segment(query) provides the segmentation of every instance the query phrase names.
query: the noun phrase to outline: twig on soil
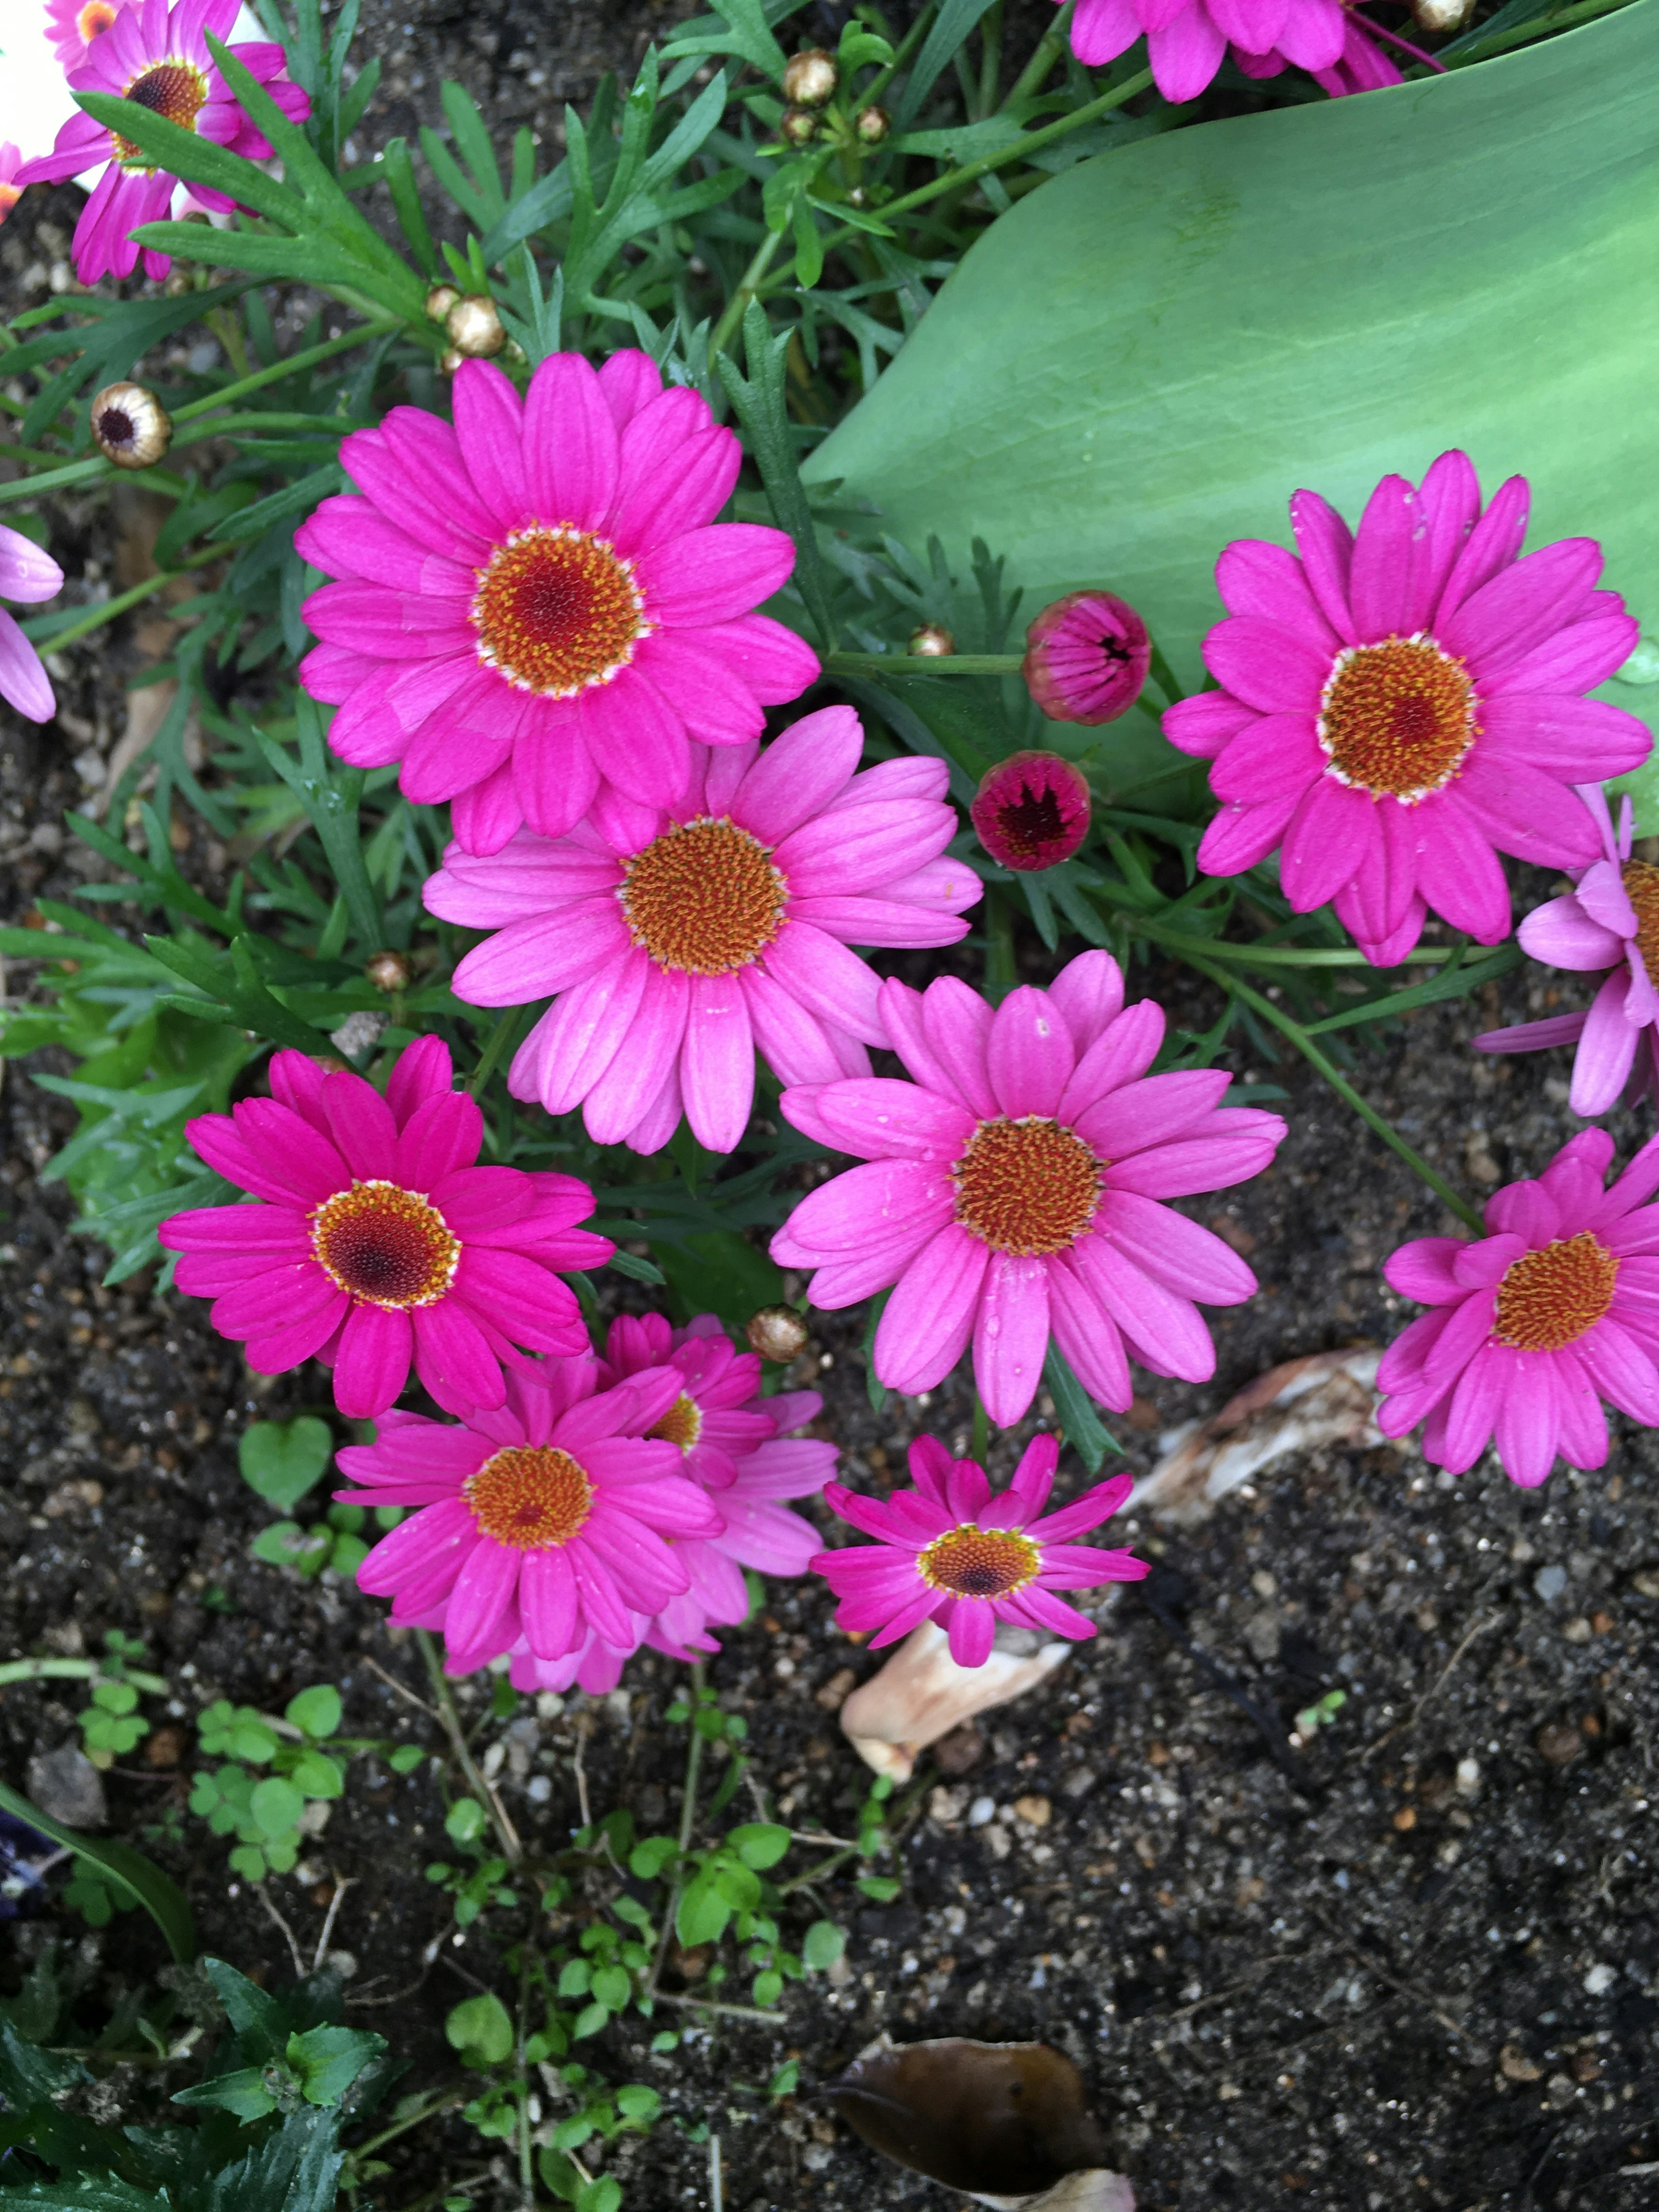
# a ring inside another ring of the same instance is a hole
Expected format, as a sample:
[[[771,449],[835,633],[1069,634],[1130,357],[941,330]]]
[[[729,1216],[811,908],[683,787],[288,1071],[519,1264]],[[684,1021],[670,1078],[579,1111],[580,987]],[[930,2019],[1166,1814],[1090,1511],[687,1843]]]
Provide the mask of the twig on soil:
[[[587,1730],[581,1723],[586,1716],[577,1716],[573,1730],[576,1741],[573,1759],[573,1769],[582,1826],[586,1830],[592,1826],[588,1790],[585,1771],[585,1751]]]
[[[441,1714],[371,1656],[364,1655],[364,1662],[392,1689],[435,1723],[442,1725]]]
[[[708,2169],[709,2212],[723,2212],[723,2181],[720,2137],[717,2133],[711,2133],[708,2143]]]
[[[324,1963],[344,1893],[357,1878],[342,1877],[336,1873],[333,1877],[334,1887],[313,1958],[313,1972],[320,1970]]]
[[[471,1790],[489,1811],[504,1855],[510,1864],[517,1865],[523,1857],[523,1844],[494,1787],[483,1777],[471,1756],[445,1674],[437,1646],[429,1631],[415,1631],[439,1705],[436,1714]]]
[[[307,1969],[292,1927],[269,1896],[261,1881],[253,1885],[255,1893],[265,1911],[286,1939],[297,1979],[305,1980]]]
[[[702,2010],[729,2016],[761,2021],[774,2025],[787,2025],[787,2015],[780,2012],[696,1997],[654,1991],[651,1993],[651,2002],[690,2010]]]
[[[1364,1747],[1359,1755],[1361,1762],[1401,1735],[1414,1729],[1475,1641],[1505,1617],[1503,1608],[1479,1619],[1464,1635],[1437,1678],[1419,1701],[1410,1715]]]

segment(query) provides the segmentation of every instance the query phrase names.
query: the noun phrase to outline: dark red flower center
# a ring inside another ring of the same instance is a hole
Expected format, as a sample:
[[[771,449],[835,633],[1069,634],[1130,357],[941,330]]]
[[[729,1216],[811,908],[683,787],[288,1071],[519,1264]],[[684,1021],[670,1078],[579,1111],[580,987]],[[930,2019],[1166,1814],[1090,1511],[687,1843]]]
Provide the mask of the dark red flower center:
[[[690,1451],[697,1443],[702,1425],[702,1413],[696,1401],[686,1394],[682,1394],[647,1433],[649,1438],[671,1442],[684,1453]]]
[[[787,885],[759,841],[726,818],[700,817],[672,827],[631,859],[618,896],[633,939],[662,967],[703,975],[727,973],[749,965],[778,934],[787,905]]]
[[[951,1171],[956,1189],[955,1221],[994,1250],[1025,1256],[1053,1254],[1066,1249],[1087,1230],[1099,1205],[1103,1163],[1073,1131],[1050,1119],[1033,1116],[1015,1120],[1002,1118],[981,1122]]]
[[[386,1181],[370,1179],[335,1195],[316,1209],[312,1217],[313,1249],[319,1262],[334,1283],[356,1298],[388,1309],[407,1309],[431,1304],[444,1296],[453,1282],[462,1248],[438,1211],[422,1197]]]
[[[1638,918],[1637,948],[1650,980],[1659,988],[1659,868],[1645,861],[1628,860],[1621,867],[1621,881]]]
[[[524,1550],[566,1546],[590,1518],[594,1492],[592,1482],[580,1464],[562,1448],[508,1447],[496,1453],[464,1484],[462,1496],[473,1513],[482,1534],[507,1547]]]
[[[1613,1301],[1620,1262],[1593,1233],[1586,1231],[1522,1255],[1508,1267],[1498,1287],[1494,1333],[1498,1341],[1526,1352],[1554,1352],[1573,1343],[1605,1315]]]
[[[637,641],[650,631],[632,564],[617,555],[609,542],[567,526],[535,526],[512,534],[477,573],[477,588],[471,611],[479,657],[517,688],[542,696],[568,696],[611,678],[631,661]]]
[[[1066,837],[1066,826],[1058,797],[1050,787],[1034,790],[1028,782],[1023,785],[1018,799],[1000,803],[996,809],[997,827],[1011,852],[1018,858],[1036,857]]]
[[[925,1583],[959,1597],[986,1599],[1011,1595],[1031,1582],[1042,1569],[1040,1548],[1027,1535],[1014,1530],[981,1528],[965,1522],[934,1540],[918,1556],[918,1568]]]
[[[1322,696],[1317,733],[1337,780],[1370,793],[1414,803],[1442,787],[1454,777],[1478,734],[1474,685],[1463,664],[1445,653],[1431,639],[1420,635],[1346,649],[1337,657]]]
[[[124,97],[182,129],[194,131],[198,113],[209,97],[208,82],[203,71],[191,63],[172,58],[151,64],[125,87]],[[154,173],[149,155],[117,132],[111,134],[115,157],[125,170],[142,169]]]

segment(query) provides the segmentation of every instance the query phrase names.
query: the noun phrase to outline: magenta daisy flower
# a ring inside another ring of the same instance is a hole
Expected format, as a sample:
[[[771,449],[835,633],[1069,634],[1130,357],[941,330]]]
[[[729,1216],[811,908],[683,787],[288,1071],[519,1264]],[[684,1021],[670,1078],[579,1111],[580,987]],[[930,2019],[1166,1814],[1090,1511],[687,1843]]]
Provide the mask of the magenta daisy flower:
[[[1249,870],[1279,845],[1281,889],[1298,914],[1334,902],[1336,914],[1374,964],[1394,965],[1417,943],[1428,908],[1482,943],[1499,942],[1510,930],[1510,896],[1498,852],[1553,866],[1588,866],[1598,855],[1597,823],[1571,787],[1628,772],[1647,760],[1652,738],[1635,714],[1581,696],[1613,675],[1639,635],[1618,594],[1596,589],[1601,550],[1591,538],[1559,541],[1521,558],[1530,497],[1525,479],[1509,479],[1486,509],[1468,456],[1451,451],[1431,465],[1419,491],[1401,477],[1386,477],[1371,496],[1356,535],[1319,495],[1300,490],[1290,502],[1299,558],[1266,541],[1235,541],[1220,556],[1216,581],[1230,617],[1207,633],[1204,659],[1224,689],[1182,700],[1164,716],[1164,732],[1185,752],[1212,758],[1212,787],[1223,804],[1199,847],[1200,868],[1218,877]]]
[[[204,31],[225,40],[235,21],[240,0],[132,0],[91,41],[82,65],[69,76],[70,89],[129,98],[179,126],[252,161],[270,158],[273,149],[234,99],[207,50]],[[17,178],[21,184],[67,179],[109,161],[77,222],[72,246],[78,278],[88,285],[105,275],[125,277],[137,266],[140,250],[130,235],[140,225],[166,217],[179,179],[149,167],[137,146],[80,112],[60,129],[52,153],[24,165]],[[309,113],[308,96],[283,74],[285,58],[280,45],[254,41],[230,49],[291,121],[303,120]],[[230,212],[233,200],[198,184],[191,189],[198,203],[217,212]],[[160,279],[172,265],[168,255],[145,247],[142,255],[145,276]]]
[[[714,521],[734,488],[743,457],[738,441],[690,388],[667,388],[647,356],[625,350],[596,370],[579,354],[552,355],[538,367],[523,401],[501,370],[481,360],[465,362],[453,380],[453,428],[416,408],[395,408],[379,428],[345,438],[340,459],[363,495],[327,499],[295,536],[303,556],[336,579],[305,602],[305,618],[323,642],[301,665],[312,696],[340,705],[329,734],[336,752],[363,767],[401,762],[401,790],[419,804],[452,800],[456,841],[471,854],[497,852],[523,822],[546,837],[569,832],[606,787],[653,810],[674,805],[687,788],[693,738],[723,746],[759,737],[765,706],[796,698],[819,674],[816,655],[793,631],[752,611],[786,582],[794,561],[790,538],[772,527]]]
[[[819,1493],[833,1473],[837,1452],[832,1443],[789,1435],[822,1410],[816,1391],[760,1395],[760,1363],[754,1354],[736,1351],[718,1318],[706,1314],[677,1332],[659,1315],[613,1322],[599,1375],[609,1384],[644,1371],[678,1369],[684,1388],[649,1433],[679,1446],[684,1473],[702,1488],[720,1526],[704,1535],[674,1540],[674,1556],[686,1568],[690,1586],[649,1617],[635,1615],[628,1646],[611,1645],[597,1634],[556,1662],[538,1659],[526,1643],[515,1650],[511,1678],[520,1689],[564,1691],[574,1683],[593,1694],[615,1687],[628,1656],[641,1643],[684,1662],[720,1650],[708,1627],[739,1622],[748,1615],[750,1599],[742,1569],[787,1577],[805,1572],[821,1542],[816,1528],[780,1502]]]
[[[1060,1453],[1057,1437],[1043,1432],[1028,1444],[1007,1490],[994,1494],[983,1469],[971,1460],[954,1460],[939,1441],[924,1435],[910,1444],[908,1459],[915,1489],[896,1492],[884,1504],[831,1484],[825,1498],[840,1517],[878,1540],[878,1545],[821,1552],[811,1563],[840,1599],[836,1623],[847,1633],[872,1631],[872,1650],[896,1642],[929,1619],[948,1630],[951,1657],[962,1667],[980,1667],[990,1655],[998,1620],[1079,1641],[1095,1637],[1095,1624],[1054,1593],[1144,1578],[1150,1566],[1132,1554],[1068,1541],[1112,1516],[1133,1487],[1127,1474],[1097,1485],[1070,1505],[1044,1515]]]
[[[52,45],[57,59],[67,74],[82,68],[93,42],[112,25],[126,0],[46,0],[44,34]]]
[[[0,141],[0,224],[3,223],[14,206],[21,197],[22,188],[15,180],[21,161],[21,149],[15,142]]]
[[[1094,67],[1112,61],[1146,35],[1149,61],[1158,91],[1172,103],[1192,100],[1210,85],[1231,44],[1243,67],[1253,58],[1276,56],[1316,74],[1334,70],[1344,53],[1349,33],[1349,17],[1340,0],[1079,0],[1071,30],[1072,48],[1079,61]]]
[[[698,1536],[714,1528],[716,1517],[699,1486],[682,1474],[679,1448],[647,1433],[675,1401],[682,1377],[676,1368],[647,1370],[610,1389],[602,1388],[598,1363],[587,1353],[510,1374],[504,1401],[494,1411],[475,1411],[459,1426],[397,1412],[383,1419],[374,1444],[342,1449],[337,1461],[358,1489],[335,1493],[343,1502],[417,1509],[371,1552],[357,1572],[361,1589],[393,1599],[392,1621],[427,1626],[441,1606],[448,1672],[465,1674],[525,1641],[536,1658],[559,1660],[591,1632],[619,1646],[629,1643],[633,1612],[652,1613],[687,1587],[689,1576],[666,1539]]]
[[[1345,7],[1345,37],[1342,51],[1331,65],[1310,70],[1315,80],[1331,97],[1342,97],[1401,82],[1401,70],[1372,41],[1372,37],[1386,37],[1435,69],[1443,67],[1433,58]],[[1278,50],[1257,55],[1234,46],[1233,58],[1243,75],[1261,79],[1281,74],[1291,58]]]
[[[1071,857],[1083,843],[1089,830],[1091,800],[1089,783],[1079,768],[1056,755],[1037,751],[1020,751],[997,763],[984,775],[969,811],[979,841],[993,860],[1009,870],[1024,872],[1042,871]]]
[[[12,616],[0,607],[0,695],[22,716],[38,723],[50,720],[56,711],[55,695],[39,654]],[[52,598],[63,586],[63,571],[56,562],[21,532],[0,525],[0,599],[33,605]]]
[[[1647,1143],[1610,1189],[1602,1186],[1614,1149],[1606,1131],[1587,1130],[1568,1140],[1540,1177],[1509,1185],[1486,1202],[1485,1238],[1428,1237],[1394,1252],[1382,1271],[1393,1289],[1434,1310],[1411,1323],[1389,1348],[1378,1369],[1379,1427],[1389,1437],[1402,1436],[1423,1421],[1425,1456],[1455,1474],[1468,1470],[1492,1440],[1507,1475],[1526,1487],[1541,1484],[1559,1456],[1581,1470],[1601,1467],[1609,1449],[1601,1400],[1650,1426],[1659,1423],[1659,1209],[1646,1203],[1659,1185],[1659,1138]]]
[[[1600,828],[1604,857],[1575,874],[1577,888],[1535,908],[1522,923],[1517,935],[1523,949],[1540,963],[1571,971],[1607,972],[1589,1008],[1486,1033],[1471,1040],[1475,1049],[1508,1054],[1576,1042],[1569,1103],[1574,1113],[1589,1118],[1610,1110],[1629,1082],[1634,1091],[1659,1091],[1659,869],[1632,856],[1633,819],[1630,798],[1623,799],[1617,833],[1600,787],[1589,786],[1581,791]]]
[[[1150,667],[1152,645],[1144,623],[1131,605],[1108,592],[1091,590],[1073,592],[1044,608],[1030,625],[1022,674],[1040,711],[1051,720],[1100,726],[1122,716],[1139,699]]]
[[[558,1115],[581,1104],[590,1135],[646,1154],[662,1148],[684,1114],[701,1144],[726,1152],[740,1140],[751,1109],[757,1049],[787,1083],[869,1072],[866,1046],[884,1044],[874,973],[848,945],[933,948],[958,942],[969,926],[957,917],[981,897],[981,883],[968,865],[940,857],[957,826],[943,762],[908,757],[857,774],[863,732],[851,708],[830,708],[798,722],[769,745],[690,746],[685,796],[669,811],[611,799],[569,836],[552,842],[522,830],[500,854],[479,859],[453,845],[423,893],[428,909],[446,921],[498,932],[460,961],[453,987],[470,1004],[500,1006],[556,998],[512,1063],[510,1090]]]
[[[514,1347],[565,1355],[584,1349],[587,1341],[575,1296],[556,1273],[605,1264],[615,1246],[576,1224],[593,1211],[587,1185],[561,1174],[475,1165],[484,1128],[476,1100],[454,1091],[448,1047],[429,1036],[404,1048],[382,1095],[349,1071],[325,1073],[303,1053],[279,1050],[270,1063],[271,1094],[187,1123],[189,1139],[208,1165],[262,1202],[178,1212],[160,1224],[161,1244],[179,1254],[179,1288],[215,1299],[210,1318],[221,1334],[244,1340],[255,1371],[280,1374],[313,1357],[333,1367],[336,1402],[348,1419],[378,1419],[403,1391],[411,1366],[438,1405],[457,1413],[503,1403],[505,1364],[522,1364]]]
[[[1164,1014],[1149,1000],[1124,1009],[1122,975],[1110,955],[1094,950],[1068,963],[1048,990],[1018,988],[994,1011],[956,978],[935,979],[921,994],[893,980],[881,985],[880,1013],[912,1083],[873,1078],[798,1085],[784,1092],[781,1111],[794,1127],[866,1162],[809,1194],[771,1243],[771,1256],[784,1267],[816,1269],[810,1294],[821,1309],[843,1309],[893,1285],[873,1342],[876,1375],[885,1386],[911,1395],[941,1382],[972,1343],[975,1383],[992,1421],[1006,1427],[1024,1416],[1037,1388],[1050,1335],[1096,1400],[1124,1409],[1133,1399],[1127,1352],[1153,1373],[1201,1382],[1214,1371],[1214,1346],[1193,1300],[1229,1306],[1255,1290],[1254,1274],[1220,1238],[1159,1201],[1237,1185],[1267,1166],[1286,1129],[1274,1114],[1218,1106],[1230,1078],[1216,1069],[1146,1074],[1164,1039]]]

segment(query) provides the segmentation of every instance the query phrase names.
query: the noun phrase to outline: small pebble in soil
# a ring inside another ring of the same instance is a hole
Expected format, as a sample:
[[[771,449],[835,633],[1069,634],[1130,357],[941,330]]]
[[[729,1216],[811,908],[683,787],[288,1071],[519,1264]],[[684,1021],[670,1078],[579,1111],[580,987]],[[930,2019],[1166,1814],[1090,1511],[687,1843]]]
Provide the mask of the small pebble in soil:
[[[1550,1765],[1564,1766],[1579,1757],[1586,1747],[1579,1729],[1569,1723],[1557,1722],[1547,1724],[1537,1732],[1534,1743],[1540,1756]]]

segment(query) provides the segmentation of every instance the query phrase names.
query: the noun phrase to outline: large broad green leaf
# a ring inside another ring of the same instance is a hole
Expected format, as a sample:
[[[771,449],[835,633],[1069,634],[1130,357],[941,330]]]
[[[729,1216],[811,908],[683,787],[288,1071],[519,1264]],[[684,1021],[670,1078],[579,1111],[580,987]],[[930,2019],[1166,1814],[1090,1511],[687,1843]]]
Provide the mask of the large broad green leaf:
[[[1066,172],[1017,205],[972,249],[878,385],[815,454],[805,473],[880,508],[888,528],[916,550],[934,532],[963,561],[975,533],[1004,554],[1031,608],[1086,583],[1107,584],[1139,607],[1180,674],[1196,681],[1201,635],[1220,613],[1212,580],[1217,552],[1239,535],[1289,540],[1285,501],[1298,485],[1322,490],[1355,520],[1372,485],[1390,471],[1417,477],[1441,449],[1468,449],[1488,491],[1513,472],[1534,483],[1532,543],[1588,533],[1606,545],[1607,576],[1649,631],[1659,630],[1659,414],[1653,396],[1659,340],[1659,0],[1638,4],[1559,39],[1424,82],[1199,126],[1140,141]],[[1606,695],[1652,720],[1658,692],[1616,684]]]
[[[145,1908],[165,1937],[176,1961],[187,1964],[194,1956],[193,1924],[185,1896],[163,1871],[134,1848],[119,1841],[93,1839],[53,1819],[18,1792],[0,1783],[0,1808],[27,1823],[90,1865],[107,1885]]]

